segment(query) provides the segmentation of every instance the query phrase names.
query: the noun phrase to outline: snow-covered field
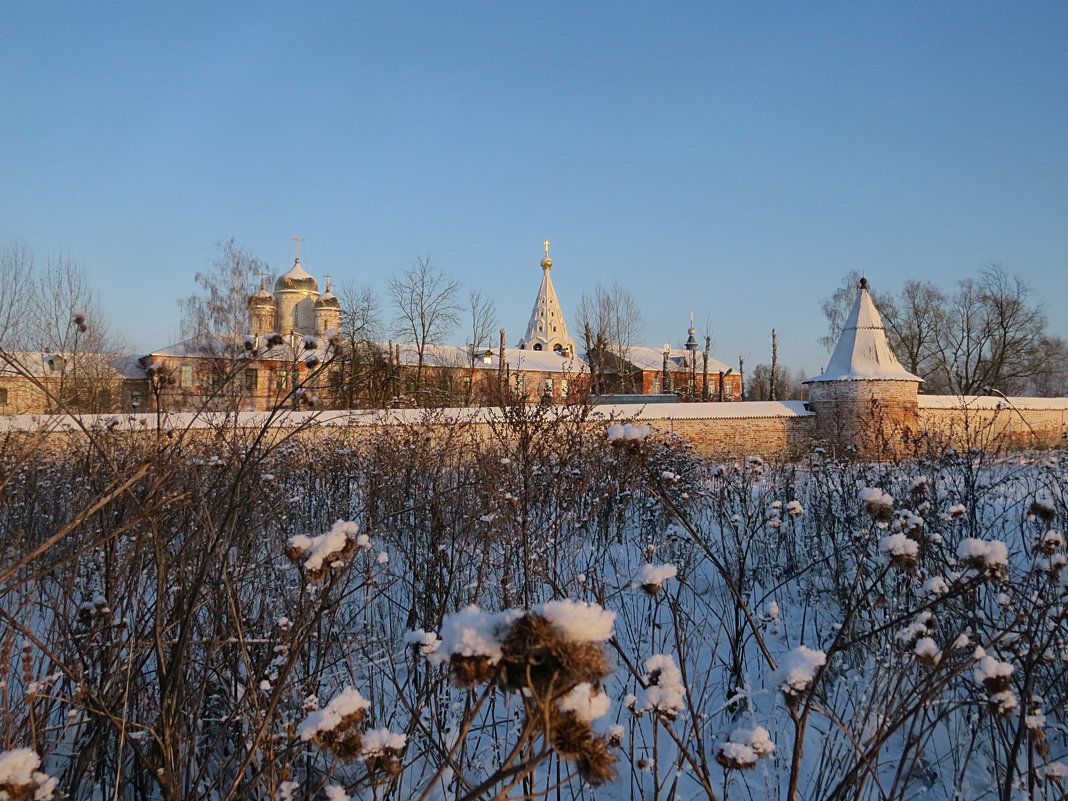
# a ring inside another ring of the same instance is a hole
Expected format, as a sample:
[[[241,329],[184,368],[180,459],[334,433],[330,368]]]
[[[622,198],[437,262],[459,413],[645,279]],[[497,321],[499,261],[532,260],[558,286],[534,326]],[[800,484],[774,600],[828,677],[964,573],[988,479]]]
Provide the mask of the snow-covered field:
[[[153,799],[473,798],[735,799],[1060,799],[1068,786],[1065,514],[1068,454],[947,453],[937,459],[885,464],[834,463],[820,453],[794,464],[702,462],[682,443],[635,424],[599,428],[527,406],[504,414],[488,439],[461,424],[435,434],[417,421],[355,444],[342,431],[324,430],[265,444],[244,432],[131,438],[99,431],[89,444],[46,449],[29,439],[7,438],[0,449],[0,523],[4,536],[0,607],[0,798]]]

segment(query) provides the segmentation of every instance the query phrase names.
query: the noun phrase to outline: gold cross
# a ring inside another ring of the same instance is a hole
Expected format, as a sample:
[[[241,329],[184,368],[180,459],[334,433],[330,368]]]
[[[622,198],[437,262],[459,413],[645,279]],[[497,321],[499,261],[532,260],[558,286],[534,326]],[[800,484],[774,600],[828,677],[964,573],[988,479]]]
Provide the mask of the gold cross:
[[[266,287],[266,279],[270,277],[270,273],[264,272],[260,272],[256,274],[261,278],[260,284],[260,288],[263,289]]]
[[[550,240],[545,240],[543,244],[544,244],[545,252],[546,257],[548,257],[549,253]]]
[[[299,258],[299,253],[300,243],[305,239],[301,237],[297,236],[290,239],[296,242],[296,257]]]
[[[331,288],[331,284],[330,280],[333,276],[330,274],[324,274],[324,278],[326,279],[326,290],[329,292]]]

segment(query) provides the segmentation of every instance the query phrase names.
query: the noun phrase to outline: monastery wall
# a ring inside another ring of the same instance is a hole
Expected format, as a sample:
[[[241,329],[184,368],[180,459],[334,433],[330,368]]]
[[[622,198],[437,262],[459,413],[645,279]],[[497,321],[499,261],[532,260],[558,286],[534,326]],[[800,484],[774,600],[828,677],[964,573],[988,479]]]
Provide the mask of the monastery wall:
[[[962,397],[956,396],[922,396],[918,398],[919,427],[935,448],[980,448],[986,450],[995,450],[1005,448],[1068,448],[1068,398],[1036,398],[981,396]]]
[[[82,425],[154,437],[158,421],[165,430],[194,429],[198,436],[231,436],[244,430],[250,437],[265,425],[280,437],[290,436],[295,429],[305,427],[302,438],[342,433],[356,441],[378,433],[415,427],[450,436],[460,428],[475,439],[491,439],[508,426],[502,411],[495,408],[466,408],[462,409],[299,412],[243,412],[236,415],[220,413],[137,414],[83,416],[79,419],[31,414],[0,416],[0,433],[12,432],[35,433],[47,427],[49,438],[84,437]],[[685,438],[699,455],[714,458],[730,458],[751,455],[786,459],[799,457],[826,442],[819,436],[821,420],[800,401],[764,402],[624,405],[603,405],[590,410],[587,424],[605,427],[614,423],[648,425],[658,432]],[[921,440],[917,452],[926,446],[933,449],[978,447],[983,449],[1068,447],[1068,399],[919,397],[917,433]],[[551,423],[553,414],[568,415],[567,407],[549,406],[545,423]]]

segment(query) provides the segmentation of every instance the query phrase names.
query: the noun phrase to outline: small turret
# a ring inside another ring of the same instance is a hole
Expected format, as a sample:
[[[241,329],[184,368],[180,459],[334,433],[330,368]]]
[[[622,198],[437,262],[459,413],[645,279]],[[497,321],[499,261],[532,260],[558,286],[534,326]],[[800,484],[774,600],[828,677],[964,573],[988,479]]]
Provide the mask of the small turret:
[[[277,307],[274,297],[267,291],[265,284],[261,281],[260,288],[248,299],[248,307],[250,320],[251,334],[257,336],[273,331],[275,326]]]
[[[329,329],[340,330],[341,311],[340,301],[332,292],[332,285],[330,281],[330,275],[324,275],[327,280],[325,291],[314,304],[317,334],[321,334]]]

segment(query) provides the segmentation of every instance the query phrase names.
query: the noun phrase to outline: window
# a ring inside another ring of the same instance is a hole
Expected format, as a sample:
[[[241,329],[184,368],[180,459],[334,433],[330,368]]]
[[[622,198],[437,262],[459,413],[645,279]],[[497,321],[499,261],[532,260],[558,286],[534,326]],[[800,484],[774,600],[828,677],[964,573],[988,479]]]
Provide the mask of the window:
[[[276,386],[277,390],[282,391],[286,390],[288,373],[286,370],[280,370],[276,372]]]
[[[143,403],[143,394],[140,392],[131,392],[130,401],[131,407],[135,410],[139,409]]]
[[[545,394],[551,397],[554,393],[553,379],[545,379],[544,386],[544,390]]]
[[[193,383],[193,370],[192,366],[181,366],[181,386],[184,388],[192,387]]]
[[[258,385],[258,370],[250,368],[245,370],[245,390],[252,391],[256,389]]]
[[[660,394],[661,390],[661,378],[658,374],[652,378],[652,394]]]
[[[0,388],[0,405],[8,405],[8,390],[5,388]]]
[[[561,397],[567,397],[568,391],[568,379],[561,379],[560,386],[560,393]]]

